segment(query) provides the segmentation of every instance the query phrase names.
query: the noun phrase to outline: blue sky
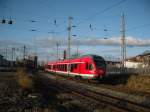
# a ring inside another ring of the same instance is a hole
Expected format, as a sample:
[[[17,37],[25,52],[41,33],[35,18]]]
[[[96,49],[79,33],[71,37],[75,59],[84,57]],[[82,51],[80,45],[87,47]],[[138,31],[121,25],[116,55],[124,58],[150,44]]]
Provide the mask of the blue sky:
[[[120,48],[118,43],[120,35],[120,21],[122,11],[125,15],[126,31],[126,37],[128,40],[128,44],[134,47],[127,47],[127,57],[137,55],[145,51],[150,49],[150,31],[149,33],[150,25],[150,0],[0,0],[0,20],[5,19],[9,20],[10,16],[13,21],[13,25],[3,24],[0,25],[0,34],[1,48],[12,47],[15,42],[23,44],[31,45],[34,48],[29,47],[29,52],[37,52],[41,59],[43,58],[52,56],[52,54],[55,54],[56,46],[54,42],[59,41],[61,46],[60,47],[60,56],[62,52],[66,47],[66,43],[61,41],[67,41],[67,31],[68,17],[71,16],[73,17],[72,24],[76,26],[75,28],[72,28],[72,34],[78,35],[76,37],[72,37],[72,42],[79,40],[80,41],[85,41],[84,44],[81,42],[79,49],[83,54],[96,54],[109,57],[120,57]],[[76,45],[72,45],[72,53],[76,52]],[[88,44],[92,41],[95,44]],[[89,42],[85,39],[90,39],[90,42]],[[31,20],[37,21],[32,23]],[[6,40],[9,45],[5,44]],[[104,38],[108,38],[107,40],[103,40]],[[56,26],[54,21],[56,20]],[[105,28],[108,31],[104,31]],[[91,28],[89,27],[91,23]],[[111,39],[113,41],[111,44]],[[37,31],[30,31],[35,30]],[[49,41],[46,40],[49,39]]]

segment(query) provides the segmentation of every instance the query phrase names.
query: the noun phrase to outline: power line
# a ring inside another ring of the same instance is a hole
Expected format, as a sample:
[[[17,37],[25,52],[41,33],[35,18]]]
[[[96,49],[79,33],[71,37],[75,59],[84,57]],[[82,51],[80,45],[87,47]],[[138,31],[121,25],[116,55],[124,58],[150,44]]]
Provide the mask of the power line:
[[[85,22],[86,21],[87,21],[95,17],[96,16],[101,14],[117,6],[118,6],[126,1],[127,0],[122,0],[118,2],[114,4],[113,4],[106,8],[98,12],[97,12],[89,17],[85,19],[78,23],[77,22],[77,26]],[[62,31],[61,32],[67,31],[66,30],[66,29]]]
[[[126,31],[136,30],[137,29],[150,26],[150,23],[146,24],[144,24],[133,27],[127,29]]]
[[[77,25],[84,23],[84,22],[89,20],[95,17],[96,16],[101,14],[119,5],[125,2],[127,0],[122,0],[118,2],[114,4],[113,4],[110,6],[106,8],[101,11],[97,12],[89,17],[85,19],[81,22],[80,21]]]

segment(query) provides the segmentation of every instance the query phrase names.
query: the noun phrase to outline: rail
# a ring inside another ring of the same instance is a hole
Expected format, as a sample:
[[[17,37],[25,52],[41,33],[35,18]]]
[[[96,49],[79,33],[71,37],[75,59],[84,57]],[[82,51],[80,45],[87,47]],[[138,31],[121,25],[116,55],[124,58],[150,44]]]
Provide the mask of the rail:
[[[54,87],[56,87],[62,90],[67,90],[67,91],[72,93],[73,94],[79,95],[95,101],[100,103],[104,103],[108,105],[112,108],[115,108],[121,111],[125,111],[140,112],[150,112],[150,99],[149,99],[145,97],[131,95],[124,93],[118,92],[103,88],[97,87],[96,87],[89,85],[81,83],[76,83],[75,81],[71,81],[64,79],[59,78],[59,80],[57,77],[47,74],[43,74],[41,75],[46,77],[44,78],[48,78],[48,79]]]

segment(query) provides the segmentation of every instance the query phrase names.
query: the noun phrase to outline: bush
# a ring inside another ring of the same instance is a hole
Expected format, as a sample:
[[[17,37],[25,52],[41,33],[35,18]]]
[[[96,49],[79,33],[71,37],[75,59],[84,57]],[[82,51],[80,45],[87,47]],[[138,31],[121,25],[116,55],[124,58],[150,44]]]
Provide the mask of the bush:
[[[24,89],[31,89],[33,86],[33,81],[32,80],[28,75],[25,70],[25,69],[20,68],[20,69],[17,70],[16,75],[16,80],[19,86]]]
[[[126,86],[130,89],[137,91],[143,92],[147,92],[150,93],[150,76],[146,75],[141,75],[135,76],[136,75],[132,76],[128,79]]]

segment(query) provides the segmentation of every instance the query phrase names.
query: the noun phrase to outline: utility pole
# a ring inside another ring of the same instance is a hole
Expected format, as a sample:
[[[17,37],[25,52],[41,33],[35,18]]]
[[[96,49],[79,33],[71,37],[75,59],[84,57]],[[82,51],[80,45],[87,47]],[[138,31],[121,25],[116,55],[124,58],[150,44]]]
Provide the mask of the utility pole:
[[[59,60],[58,47],[59,49],[59,43],[57,41],[56,45],[57,43],[57,60]]]
[[[71,20],[74,18],[70,17],[68,19],[68,59],[70,59],[70,56],[71,52],[70,47],[71,45],[70,46],[71,42],[71,30],[72,26],[71,25]]]
[[[11,67],[15,66],[14,65],[14,61],[13,63],[14,59],[14,52],[15,48],[12,48],[12,58]]]
[[[6,49],[6,61],[7,59],[7,47]]]
[[[121,16],[121,32],[120,30],[121,34],[121,66],[124,71],[125,66],[126,68],[126,62],[125,64],[126,58],[126,46],[125,33],[125,23],[124,12]]]
[[[14,59],[14,49],[16,48],[12,48],[12,62]]]
[[[70,46],[71,42],[71,30],[72,26],[71,25],[71,20],[74,18],[70,17],[68,19],[68,29],[67,27],[68,33],[68,57],[69,61],[68,72],[69,70],[70,72],[70,56],[71,52],[70,48],[71,44]],[[69,75],[69,71],[68,73],[68,77]]]
[[[77,58],[79,55],[79,45],[77,41]]]
[[[24,44],[23,53],[23,60],[25,60],[25,56],[26,50],[26,46]]]

